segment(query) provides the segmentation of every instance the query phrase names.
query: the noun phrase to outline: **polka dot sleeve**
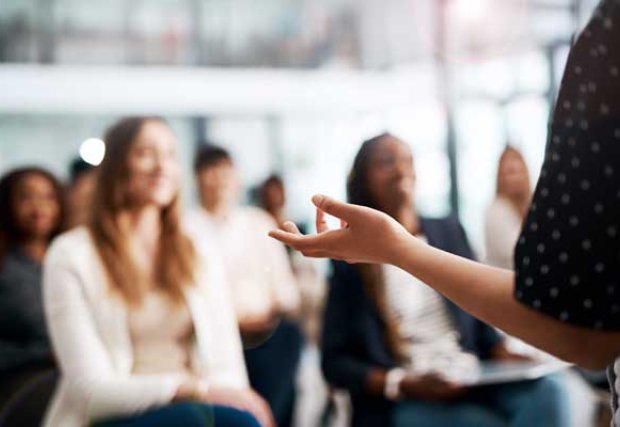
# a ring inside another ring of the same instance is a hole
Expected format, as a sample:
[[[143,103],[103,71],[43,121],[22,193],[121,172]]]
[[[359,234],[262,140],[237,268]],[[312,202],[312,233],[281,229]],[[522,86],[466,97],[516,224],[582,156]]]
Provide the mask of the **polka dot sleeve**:
[[[620,330],[620,0],[603,0],[571,51],[553,117],[543,166],[530,211],[524,224],[515,253],[516,284],[515,296],[522,303],[565,322],[585,327],[606,330]]]

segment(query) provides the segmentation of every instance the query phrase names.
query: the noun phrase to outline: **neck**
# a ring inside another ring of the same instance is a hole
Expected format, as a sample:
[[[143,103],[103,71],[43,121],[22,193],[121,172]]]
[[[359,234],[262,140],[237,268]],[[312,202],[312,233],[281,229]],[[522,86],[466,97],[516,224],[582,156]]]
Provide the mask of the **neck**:
[[[38,262],[42,262],[46,252],[48,244],[47,238],[33,237],[23,241],[19,244],[19,248],[31,258]]]
[[[154,282],[156,278],[157,260],[159,248],[159,241],[161,234],[161,208],[153,206],[149,206],[131,211],[121,217],[126,232],[128,236],[128,248],[133,259],[137,266],[141,270]]]
[[[141,245],[147,245],[154,248],[156,245],[161,233],[161,208],[154,206],[149,206],[128,212],[127,223],[132,240],[141,242]]]
[[[232,210],[232,206],[227,203],[223,202],[216,202],[204,200],[202,202],[202,207],[214,217],[219,220],[224,220],[228,218]]]

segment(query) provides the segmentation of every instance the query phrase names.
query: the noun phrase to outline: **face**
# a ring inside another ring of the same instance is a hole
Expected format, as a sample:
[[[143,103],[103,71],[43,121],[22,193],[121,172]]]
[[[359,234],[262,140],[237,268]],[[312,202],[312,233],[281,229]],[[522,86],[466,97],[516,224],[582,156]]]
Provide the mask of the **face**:
[[[197,174],[197,178],[201,199],[204,205],[209,206],[232,206],[237,203],[241,188],[240,179],[232,162],[228,160],[224,159],[216,163],[202,168]]]
[[[17,227],[20,231],[30,238],[49,238],[54,229],[57,227],[60,215],[60,206],[54,186],[46,177],[38,174],[28,174],[18,183],[13,200],[14,214]]]
[[[506,195],[513,196],[521,196],[526,195],[529,191],[528,172],[526,167],[519,155],[510,151],[504,155],[500,165],[499,186]]]
[[[412,153],[408,146],[394,137],[386,137],[378,143],[370,159],[370,166],[367,179],[371,197],[380,209],[387,210],[397,208],[403,204],[412,202],[416,177]]]
[[[139,133],[135,139],[128,153],[128,196],[132,205],[141,207],[150,205],[154,205],[161,208],[168,206],[178,194],[179,189],[180,169],[177,158],[176,147],[177,143],[174,135],[166,124],[155,120],[144,122]]]
[[[263,203],[265,208],[269,210],[274,210],[279,209],[283,207],[285,203],[285,194],[283,186],[275,182],[271,182],[263,188]]]

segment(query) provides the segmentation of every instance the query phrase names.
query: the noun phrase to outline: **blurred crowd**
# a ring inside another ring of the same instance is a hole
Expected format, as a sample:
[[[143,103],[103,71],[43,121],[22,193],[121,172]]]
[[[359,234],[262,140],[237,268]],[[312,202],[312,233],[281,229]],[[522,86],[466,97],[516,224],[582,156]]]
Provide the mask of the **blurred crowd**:
[[[47,170],[34,166],[9,171],[0,181],[0,426],[101,426],[276,426],[504,426],[553,427],[594,425],[600,417],[599,386],[605,379],[570,368],[532,380],[476,387],[462,386],[457,379],[460,373],[474,370],[484,361],[521,363],[552,358],[473,318],[420,281],[392,266],[332,262],[326,277],[314,263],[266,236],[287,221],[286,183],[275,173],[251,191],[253,205],[241,204],[246,190],[234,158],[222,147],[205,140],[194,156],[194,175],[200,201],[187,212],[180,210],[180,175],[176,137],[162,118],[131,116],[111,125],[105,135],[106,157],[97,168],[78,159],[70,165],[69,182],[63,183]],[[416,178],[415,155],[406,142],[386,132],[361,143],[346,183],[348,201],[384,211],[430,245],[469,259],[477,258],[457,217],[429,218],[420,214],[415,203]],[[498,160],[496,196],[486,211],[486,262],[497,267],[513,268],[513,250],[532,195],[529,170],[518,149],[508,145]],[[314,225],[296,224],[300,230],[314,232]]]

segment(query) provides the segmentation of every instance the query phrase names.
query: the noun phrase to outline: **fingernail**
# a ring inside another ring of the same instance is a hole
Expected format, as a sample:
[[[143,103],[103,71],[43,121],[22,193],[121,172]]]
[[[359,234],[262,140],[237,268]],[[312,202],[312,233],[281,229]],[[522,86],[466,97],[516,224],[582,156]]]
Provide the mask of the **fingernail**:
[[[319,194],[312,196],[312,202],[314,205],[318,207],[322,202],[325,198],[325,196]]]

